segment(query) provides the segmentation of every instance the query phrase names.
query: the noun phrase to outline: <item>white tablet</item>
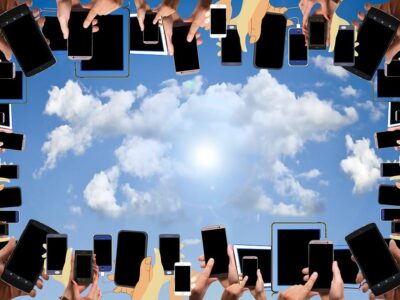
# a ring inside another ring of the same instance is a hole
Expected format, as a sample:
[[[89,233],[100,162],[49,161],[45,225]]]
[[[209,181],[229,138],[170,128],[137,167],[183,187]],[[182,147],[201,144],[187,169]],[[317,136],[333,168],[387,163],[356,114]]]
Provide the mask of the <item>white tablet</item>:
[[[238,274],[242,274],[242,260],[244,256],[254,256],[258,257],[258,267],[262,275],[264,282],[264,288],[271,288],[271,272],[272,268],[271,261],[272,257],[271,250],[271,246],[240,245],[234,245],[234,252],[236,265]]]
[[[0,128],[13,130],[12,129],[12,119],[11,104],[2,104],[1,102],[0,107]]]
[[[358,289],[360,285],[356,283],[356,277],[359,271],[357,264],[351,259],[352,254],[348,246],[342,245],[334,246],[334,259],[338,264],[344,284],[345,288],[350,289]]]

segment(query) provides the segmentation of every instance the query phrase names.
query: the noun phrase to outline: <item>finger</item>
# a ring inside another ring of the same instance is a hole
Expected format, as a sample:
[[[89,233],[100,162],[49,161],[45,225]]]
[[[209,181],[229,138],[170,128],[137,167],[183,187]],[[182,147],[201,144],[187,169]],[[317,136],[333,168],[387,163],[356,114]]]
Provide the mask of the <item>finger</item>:
[[[0,51],[3,52],[4,55],[8,61],[11,60],[12,52],[12,51],[8,44],[2,36],[0,36]]]
[[[203,272],[203,275],[207,278],[209,278],[211,274],[213,266],[214,266],[214,259],[212,258],[210,258]]]
[[[43,271],[42,270],[41,276],[44,280],[48,281],[49,280],[49,276]]]
[[[333,276],[333,280],[335,280],[337,282],[341,282],[343,281],[341,275],[341,274],[337,261],[334,261],[332,267]]]
[[[36,286],[40,289],[43,289],[43,281],[40,279],[39,278],[36,282]]]
[[[368,292],[369,288],[369,285],[367,284],[363,284],[361,288],[361,291],[364,293]]]
[[[303,278],[303,281],[307,282],[309,279],[309,275],[305,275]]]
[[[302,270],[302,274],[307,275],[308,275],[309,271],[309,268],[303,268]]]
[[[40,17],[37,22],[38,26],[41,28],[43,28],[45,23],[45,19],[46,21],[45,17]]]
[[[189,30],[189,32],[187,36],[187,42],[191,43],[199,27],[199,25],[195,22],[193,22]]]
[[[2,261],[6,261],[14,250],[16,246],[16,241],[14,237],[11,237],[10,239],[4,248],[0,250],[0,258]]]
[[[399,52],[400,52],[400,38],[396,38],[396,39],[391,45],[386,53],[386,64],[390,64],[392,61],[394,56]]]
[[[307,294],[311,291],[318,277],[318,273],[317,272],[313,272],[313,273],[310,277],[306,284],[304,286],[306,290]]]
[[[329,13],[328,12],[327,1],[323,1],[319,4],[321,4],[321,11],[326,20],[330,21]]]
[[[240,283],[241,288],[243,289],[245,286],[248,280],[248,276],[245,276],[244,278]]]
[[[158,10],[156,15],[153,20],[153,23],[154,25],[158,23],[158,22],[162,17],[162,11],[160,10]],[[144,28],[144,23],[143,26]]]
[[[94,26],[93,28],[92,26],[92,32],[95,33],[99,31],[100,30],[98,26]]]
[[[36,293],[35,289],[32,289],[30,293],[29,292],[29,296],[33,298],[36,297]]]
[[[365,7],[364,5],[366,11],[369,11],[372,7],[377,8],[378,8],[379,10],[380,6],[379,4],[375,4],[367,3],[366,5],[365,3]]]
[[[358,18],[360,21],[364,21],[365,17],[365,14],[363,12],[359,11],[358,14]]]
[[[400,262],[400,250],[397,246],[395,241],[393,240],[391,240],[389,244],[390,251],[398,263]]]
[[[73,280],[72,279],[73,289],[73,294],[74,298],[79,299],[80,299],[80,294],[79,287],[75,281]]]
[[[198,256],[198,261],[201,262],[205,261],[205,259],[204,255],[199,257]]]
[[[85,28],[88,28],[93,21],[96,17],[100,10],[100,5],[96,4],[95,4],[91,10],[89,12],[83,24],[84,29]]]
[[[94,19],[92,23],[92,26],[96,26],[98,23],[98,19]]]
[[[353,25],[356,29],[358,31],[360,26],[359,22],[355,20],[353,20],[352,23]]]

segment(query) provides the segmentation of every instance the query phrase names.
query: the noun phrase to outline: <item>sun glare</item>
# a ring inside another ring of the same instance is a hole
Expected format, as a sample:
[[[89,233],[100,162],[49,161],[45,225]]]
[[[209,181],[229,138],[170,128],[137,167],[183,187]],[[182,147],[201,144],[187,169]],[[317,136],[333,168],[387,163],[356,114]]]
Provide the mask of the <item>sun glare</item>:
[[[215,145],[208,143],[203,143],[198,145],[194,148],[193,155],[193,159],[195,166],[199,169],[203,170],[207,170],[207,171],[216,169],[219,163],[220,158],[219,155],[217,147]]]

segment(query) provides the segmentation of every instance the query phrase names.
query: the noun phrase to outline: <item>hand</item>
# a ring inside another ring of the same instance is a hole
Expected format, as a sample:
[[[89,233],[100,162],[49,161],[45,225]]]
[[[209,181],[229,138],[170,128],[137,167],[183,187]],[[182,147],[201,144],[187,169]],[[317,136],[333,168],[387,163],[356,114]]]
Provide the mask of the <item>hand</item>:
[[[10,129],[0,129],[0,132],[8,133],[12,133],[12,130]],[[0,153],[3,153],[7,150],[2,148],[1,147],[3,146],[3,142],[1,140],[0,142]],[[0,39],[1,41],[1,37]]]
[[[221,300],[235,300],[239,299],[246,290],[248,290],[249,289],[245,288],[246,281],[247,283],[248,278],[246,275],[243,280],[238,283],[235,283],[229,286],[225,289],[221,298]]]
[[[196,7],[192,14],[189,18],[188,18],[183,21],[187,23],[192,23],[189,32],[187,36],[187,41],[190,42],[192,41],[197,32],[200,27],[206,27],[210,22],[210,13],[209,4],[208,6],[204,6],[199,3]]]
[[[315,271],[304,285],[295,285],[289,288],[283,292],[279,294],[279,300],[305,300],[309,299],[314,296],[315,296],[316,293],[311,291],[318,277],[318,275]]]
[[[144,22],[145,16],[147,11],[150,10],[150,7],[145,0],[135,0],[135,4],[137,12],[137,17],[141,31],[144,31]]]
[[[267,300],[266,293],[265,295],[264,283],[260,269],[258,269],[257,272],[257,277],[256,286],[252,289],[250,289],[250,292],[256,300]]]
[[[173,2],[168,4],[164,2],[160,6],[153,10],[156,14],[155,18],[154,18],[153,22],[154,26],[156,24],[163,18],[169,17],[176,13],[177,3],[174,3],[178,1],[171,1]]]
[[[17,289],[7,284],[0,280],[0,299],[11,299],[16,297],[30,295],[28,296],[34,297],[36,296],[36,292],[34,289],[28,294]],[[5,265],[10,256],[14,250],[16,246],[16,240],[12,236],[4,248],[0,250],[0,277],[4,271]],[[43,290],[43,280],[39,278],[36,282],[36,287]],[[41,276],[44,280],[48,280],[49,278],[43,271]]]
[[[395,0],[391,0],[383,4],[375,4],[377,5],[369,4],[365,4],[365,10],[368,11],[373,7],[381,10],[397,18],[400,18],[400,2]],[[393,58],[400,50],[400,27],[397,31],[395,38],[389,47],[386,53],[386,64],[390,64]],[[359,20],[362,21],[365,19],[365,15],[363,12],[359,12],[358,15]],[[359,24],[357,21],[353,21],[353,25],[358,28]]]
[[[400,125],[396,125],[398,126],[390,127],[389,126],[388,131],[393,131],[400,130]],[[395,147],[394,147],[396,151],[399,151],[400,149],[400,144],[400,140],[395,141],[397,142],[398,145],[399,143],[399,146]]]
[[[84,28],[88,28],[90,25],[95,19],[97,15],[101,16],[110,14],[111,13],[121,7],[123,0],[93,0],[88,4],[82,5],[83,8],[90,9],[90,10],[86,19],[83,24]]]
[[[76,300],[101,300],[102,296],[102,294],[98,286],[98,283],[99,273],[97,265],[93,276],[93,282],[90,290],[87,296],[82,298],[81,293],[81,286],[80,286],[73,280],[72,279],[73,289],[73,299]]]
[[[208,288],[213,282],[217,281],[217,279],[215,278],[210,278],[211,272],[214,265],[214,259],[212,258],[211,257],[205,266],[203,272],[199,274],[194,278],[192,278],[193,285],[190,298],[192,300],[202,300]]]

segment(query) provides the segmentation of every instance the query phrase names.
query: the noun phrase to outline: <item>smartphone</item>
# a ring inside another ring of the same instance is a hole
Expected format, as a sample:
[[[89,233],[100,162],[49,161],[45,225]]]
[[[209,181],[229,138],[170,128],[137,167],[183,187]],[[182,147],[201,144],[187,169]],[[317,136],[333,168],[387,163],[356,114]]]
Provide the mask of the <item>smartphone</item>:
[[[0,128],[2,128],[12,130],[12,113],[11,104],[1,103],[0,104]],[[0,165],[1,167],[1,163]]]
[[[380,98],[391,98],[400,97],[400,92],[398,86],[400,83],[400,77],[389,77],[385,76],[384,71],[383,69],[379,69],[377,72],[377,97]]]
[[[191,263],[185,262],[177,262],[174,264],[175,284],[175,295],[178,296],[191,296]]]
[[[180,235],[176,234],[160,234],[159,237],[159,247],[161,258],[162,265],[164,270],[164,274],[169,275],[173,274],[174,270],[175,263],[180,262]]]
[[[398,266],[389,250],[387,245],[375,223],[371,223],[354,231],[345,238],[346,241],[349,246],[351,251],[371,290],[376,296],[383,294],[395,288],[400,285],[400,275]]]
[[[9,234],[9,224],[0,224],[0,235],[3,236],[8,236]]]
[[[392,222],[391,227],[391,231],[392,235],[394,233],[399,234],[400,232],[400,222]]]
[[[131,287],[135,287],[140,278],[140,266],[143,260],[147,255],[147,242],[148,238],[146,232],[130,231],[120,231],[118,235],[117,249],[115,271],[115,284],[119,286]]]
[[[53,51],[66,51],[68,47],[67,46],[67,41],[64,37],[61,29],[60,22],[59,22],[57,17],[55,16],[46,16],[46,20],[44,25],[42,29],[42,31],[44,35],[49,42],[50,49]]]
[[[7,187],[0,191],[0,208],[13,207],[17,207],[21,206],[22,202],[21,188],[17,187]]]
[[[381,209],[381,220],[384,221],[391,221],[400,220],[400,209]]]
[[[46,252],[47,252],[46,259],[46,273],[49,275],[61,275],[65,263],[67,251],[67,234],[47,234],[46,245],[47,245]]]
[[[260,68],[265,68],[278,69],[282,68],[284,55],[285,42],[286,28],[287,20],[285,16],[281,14],[270,13],[266,13],[262,20],[261,29],[261,34],[259,38],[254,47],[253,63],[255,67]]]
[[[214,265],[210,277],[224,278],[227,277],[228,273],[229,258],[227,252],[228,246],[226,234],[225,227],[221,225],[217,225],[215,226],[210,226],[202,228],[201,235],[202,233],[202,241],[205,260],[207,263],[210,258],[214,258]]]
[[[243,277],[248,276],[248,279],[245,286],[246,287],[251,288],[249,289],[255,288],[257,280],[258,259],[258,257],[254,256],[246,256],[242,258]]]
[[[355,58],[355,63],[353,67],[345,67],[347,70],[360,77],[367,80],[371,80],[379,66],[389,46],[392,42],[395,36],[400,23],[398,19],[376,8],[372,7],[368,12],[358,31],[357,40],[358,46],[356,46],[355,51],[359,54]]]
[[[4,149],[17,150],[21,151],[24,150],[25,142],[25,135],[21,134],[0,132],[0,141],[4,144],[0,147]]]
[[[4,36],[11,48],[22,70],[28,78],[46,69],[55,64],[56,61],[41,31],[30,10],[26,4],[22,4],[4,13],[0,17],[0,28]]]
[[[388,185],[381,185],[379,186],[378,195],[378,203],[384,205],[394,205],[399,206],[400,204],[400,188],[399,190],[396,186]]]
[[[93,55],[93,41],[92,24],[87,28],[83,28],[83,24],[87,16],[89,11],[85,9],[73,9],[71,12],[69,22],[68,20],[69,33],[68,42],[67,40],[68,48],[68,57],[72,60],[90,60]]]
[[[144,21],[143,42],[145,44],[158,44],[159,42],[159,26],[158,22],[155,24],[153,24],[153,21],[156,15],[157,14],[151,11],[147,11],[149,12],[146,12]]]
[[[17,211],[0,211],[0,224],[1,222],[10,223],[18,223],[19,221],[19,212]]]
[[[318,277],[314,285],[312,290],[320,292],[326,292],[330,290],[331,283],[333,278],[332,267],[334,258],[333,245],[332,241],[320,240],[314,240],[309,242],[309,253],[308,258],[309,274],[316,272],[318,273]]]
[[[8,284],[15,287],[20,290],[29,293],[34,287],[39,276],[43,269],[44,261],[43,255],[46,251],[43,246],[46,242],[47,234],[57,234],[58,232],[51,228],[35,220],[30,220],[26,226],[17,244],[15,249],[6,263],[4,271],[0,278]]]
[[[1,61],[0,64],[0,79],[14,79],[15,77],[15,64],[12,62],[5,61]]]
[[[308,22],[309,38],[308,45],[309,49],[322,50],[326,49],[327,45],[327,22],[324,16],[320,15],[314,15],[309,17]]]
[[[100,273],[101,272],[110,272],[112,268],[112,236],[108,234],[95,234],[93,240],[93,247],[94,253],[96,256],[96,264],[98,265]]]
[[[342,278],[345,285],[351,285],[354,289],[354,287],[358,288],[359,286],[356,282],[356,278],[359,271],[357,264],[351,259],[352,255],[350,249],[342,247],[338,248],[340,249],[335,248],[334,251],[334,258],[338,265],[339,269],[340,269]]]
[[[0,238],[0,250],[2,249],[8,244],[10,237],[2,237],[4,238]]]
[[[377,148],[384,148],[400,146],[397,144],[397,140],[400,140],[400,130],[397,130],[393,131],[388,131],[375,133],[375,144]]]
[[[174,60],[176,73],[181,75],[186,74],[190,74],[197,73],[200,68],[198,54],[196,38],[195,36],[191,43],[187,42],[187,37],[191,24],[192,23],[175,23],[173,29],[172,42],[174,46]]]
[[[388,177],[399,176],[400,174],[400,163],[381,163],[380,168],[380,173],[381,177]],[[1,167],[0,170],[1,172]]]
[[[222,4],[211,4],[210,7],[211,20],[210,33],[210,37],[213,38],[225,38],[227,35],[226,9],[226,5]]]
[[[19,177],[19,166],[17,165],[0,165],[0,178],[14,179],[18,179]]]
[[[289,31],[289,54],[288,58],[290,67],[291,66],[307,66],[308,64],[308,48],[306,44],[306,40],[301,28],[290,28]]]
[[[354,66],[355,60],[355,31],[354,26],[350,25],[340,25],[336,39],[334,51],[334,65],[339,66]]]
[[[227,32],[226,37],[221,39],[221,61],[222,65],[233,66],[242,65],[242,53],[239,35],[237,29],[236,25],[227,25]]]
[[[389,64],[385,64],[385,76],[388,77],[400,77],[400,52],[398,52],[393,58],[391,63]]]
[[[16,71],[15,76],[13,79],[0,79],[0,87],[1,85],[0,94],[0,99],[5,100],[19,100],[23,99],[23,76],[22,71]]]
[[[86,286],[92,283],[93,275],[93,252],[88,250],[75,250],[74,263],[74,279],[78,285],[84,285]]]

